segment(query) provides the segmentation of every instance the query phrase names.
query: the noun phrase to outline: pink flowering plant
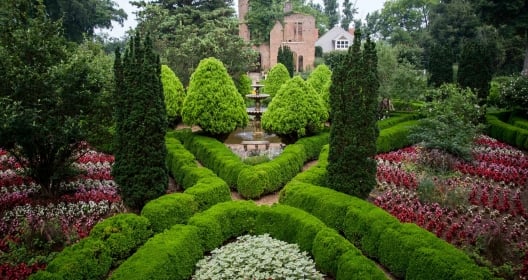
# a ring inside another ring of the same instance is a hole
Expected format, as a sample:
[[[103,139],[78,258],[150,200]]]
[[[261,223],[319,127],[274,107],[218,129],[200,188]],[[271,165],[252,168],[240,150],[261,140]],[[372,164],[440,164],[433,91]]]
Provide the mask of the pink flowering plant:
[[[0,149],[0,279],[24,279],[37,270],[44,269],[47,262],[53,256],[53,252],[59,251],[64,247],[88,235],[93,226],[99,221],[117,212],[123,212],[124,208],[115,183],[111,175],[111,167],[114,161],[113,156],[105,154],[87,148],[79,152],[74,167],[81,171],[79,175],[59,185],[61,196],[54,198],[43,198],[38,195],[41,187],[32,180],[24,176],[24,171],[21,165],[4,150]]]
[[[469,252],[481,263],[492,266],[498,275],[510,279],[528,279],[528,209],[528,155],[524,152],[486,136],[478,136],[472,147],[472,161],[468,161],[451,158],[449,165],[451,169],[445,172],[433,172],[430,168],[421,166],[427,153],[423,153],[423,148],[417,145],[377,156],[378,167],[377,174],[378,185],[374,193],[373,202],[393,215],[403,222],[412,222],[426,229],[449,242]]]

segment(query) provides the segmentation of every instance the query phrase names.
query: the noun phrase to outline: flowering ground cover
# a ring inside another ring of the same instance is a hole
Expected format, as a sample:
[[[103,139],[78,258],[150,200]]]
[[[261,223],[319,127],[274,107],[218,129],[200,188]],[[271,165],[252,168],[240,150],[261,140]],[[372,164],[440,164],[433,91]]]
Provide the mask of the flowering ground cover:
[[[0,279],[24,279],[37,270],[45,268],[45,264],[53,256],[54,252],[59,251],[64,247],[88,235],[92,227],[100,220],[114,213],[125,211],[111,175],[111,167],[114,157],[88,149],[82,151],[74,165],[80,169],[83,173],[74,179],[61,185],[62,195],[56,199],[43,199],[36,196],[40,186],[23,176],[20,164],[4,150],[0,149]]]
[[[486,136],[481,136],[474,142],[473,153],[473,161],[467,162],[445,154],[439,151],[426,151],[418,146],[414,146],[383,154],[377,155],[378,169],[377,177],[378,185],[374,193],[373,202],[393,215],[403,222],[412,222],[428,230],[449,242],[467,251],[476,258],[478,262],[492,265],[499,276],[512,279],[528,279],[528,226],[526,222],[528,218],[528,155],[524,152]],[[431,167],[442,167],[440,171]]]

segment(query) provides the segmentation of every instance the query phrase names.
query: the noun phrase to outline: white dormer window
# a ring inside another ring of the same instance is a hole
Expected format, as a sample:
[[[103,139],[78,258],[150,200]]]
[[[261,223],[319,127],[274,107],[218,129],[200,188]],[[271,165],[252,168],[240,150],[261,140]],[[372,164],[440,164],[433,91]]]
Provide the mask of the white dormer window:
[[[349,47],[349,40],[345,39],[340,39],[335,41],[335,49],[338,50],[348,49]]]

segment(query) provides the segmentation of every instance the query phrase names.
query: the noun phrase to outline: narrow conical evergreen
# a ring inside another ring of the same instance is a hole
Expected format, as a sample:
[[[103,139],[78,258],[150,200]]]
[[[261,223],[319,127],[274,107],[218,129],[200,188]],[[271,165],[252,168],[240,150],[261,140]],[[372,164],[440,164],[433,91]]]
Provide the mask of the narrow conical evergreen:
[[[368,38],[362,52],[360,40],[361,36],[360,31],[356,30],[353,46],[349,48],[346,58],[339,63],[332,75],[332,84],[330,88],[330,105],[332,122],[330,136],[329,163],[327,167],[328,174],[327,179],[327,186],[336,190],[362,198],[367,197],[376,184],[376,163],[374,159],[376,152],[376,141],[378,134],[376,123],[377,102],[379,82],[377,76],[377,57],[374,43]]]
[[[280,46],[278,52],[277,59],[277,63],[281,63],[285,66],[288,71],[290,77],[293,77],[294,71],[294,57],[293,53],[289,47],[290,46]]]
[[[112,174],[119,187],[120,194],[125,204],[133,209],[140,210],[145,203],[164,194],[167,186],[167,169],[165,165],[166,151],[164,137],[166,132],[167,120],[161,78],[161,67],[158,56],[152,52],[152,43],[148,36],[143,43],[138,33],[131,40],[123,58],[117,50],[114,67],[116,86],[114,99],[116,107],[115,116],[116,121],[115,158]]]

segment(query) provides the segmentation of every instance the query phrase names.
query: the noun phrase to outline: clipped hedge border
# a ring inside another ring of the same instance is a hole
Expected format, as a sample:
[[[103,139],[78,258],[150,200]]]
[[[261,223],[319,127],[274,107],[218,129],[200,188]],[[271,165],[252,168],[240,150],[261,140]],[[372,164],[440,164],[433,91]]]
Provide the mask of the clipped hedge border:
[[[427,231],[413,224],[403,224],[388,213],[377,207],[363,200],[329,189],[293,180],[280,193],[280,203],[303,209],[317,217],[331,227],[343,233],[348,240],[360,247],[365,254],[377,260],[391,271],[396,277],[408,279],[492,279],[492,273],[486,268],[480,267],[473,262],[465,253]]]
[[[504,111],[499,113],[488,113],[486,116],[486,120],[488,127],[487,131],[488,135],[494,138],[521,149],[528,150],[528,130],[508,123],[502,120],[501,118],[504,118]]]
[[[95,225],[88,237],[71,246],[67,247],[54,258],[49,264],[46,269],[38,272],[30,276],[31,279],[104,279],[111,267],[116,267],[124,260],[133,254],[137,248],[142,245],[152,236],[153,232],[150,227],[150,223],[148,219],[131,213],[123,213],[104,220]]]
[[[167,279],[184,280],[189,279],[194,271],[195,265],[203,256],[204,251],[199,241],[198,228],[193,226],[176,224],[169,229],[156,235],[150,239],[129,258],[114,271],[109,279],[143,280],[144,279]]]
[[[176,134],[172,133],[168,133],[165,138],[167,150],[167,156],[166,163],[171,174],[177,183],[181,185],[186,190],[182,193],[176,193],[165,195],[150,201],[142,208],[141,215],[149,219],[155,232],[160,232],[167,229],[176,224],[182,224],[186,223],[188,219],[198,211],[202,211],[220,202],[231,200],[230,190],[226,182],[219,178],[211,170],[197,165],[194,155],[187,150],[175,136]]]
[[[189,224],[198,228],[201,244],[207,251],[220,246],[227,240],[247,233],[254,234],[268,233],[275,238],[290,243],[297,243],[301,250],[312,252],[317,266],[323,273],[331,275],[340,279],[350,279],[350,272],[354,273],[354,279],[386,279],[384,273],[370,260],[361,254],[357,248],[338,233],[313,216],[299,209],[284,205],[264,206],[256,206],[252,201],[232,201],[218,204],[203,212],[197,214],[189,220]]]
[[[384,129],[380,130],[380,132],[376,142],[377,149],[377,153],[382,153],[391,151],[399,149],[413,144],[408,138],[409,133],[411,127],[418,125],[418,120],[412,120],[408,121],[402,122],[391,127]]]
[[[415,120],[420,118],[419,114],[412,112],[393,112],[395,113],[391,113],[391,117],[382,120],[378,120],[377,125],[380,130],[386,129],[394,126],[398,124],[406,121]]]
[[[288,145],[280,155],[271,161],[263,163],[243,169],[239,175],[237,182],[237,190],[243,197],[252,199],[260,197],[264,194],[273,192],[278,190],[301,171],[305,162],[317,158],[323,146],[328,143],[328,133],[323,133],[319,135],[303,138],[299,140],[294,144]]]

